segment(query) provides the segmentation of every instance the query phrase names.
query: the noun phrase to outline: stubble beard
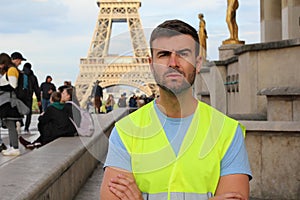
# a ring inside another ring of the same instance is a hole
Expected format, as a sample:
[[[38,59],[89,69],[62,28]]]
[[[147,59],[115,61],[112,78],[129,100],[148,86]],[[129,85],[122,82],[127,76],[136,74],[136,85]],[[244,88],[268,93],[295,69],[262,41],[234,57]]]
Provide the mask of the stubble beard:
[[[186,78],[188,79],[183,79],[182,83],[180,84],[176,81],[174,79],[174,83],[167,83],[167,81],[162,77],[165,77],[168,73],[177,72],[183,75],[184,75],[183,73],[175,69],[171,68],[161,76],[154,70],[153,72],[154,78],[158,86],[163,90],[169,93],[174,95],[178,95],[186,91],[191,88],[194,83],[196,74],[196,68],[194,68],[193,73],[189,74],[190,75]]]

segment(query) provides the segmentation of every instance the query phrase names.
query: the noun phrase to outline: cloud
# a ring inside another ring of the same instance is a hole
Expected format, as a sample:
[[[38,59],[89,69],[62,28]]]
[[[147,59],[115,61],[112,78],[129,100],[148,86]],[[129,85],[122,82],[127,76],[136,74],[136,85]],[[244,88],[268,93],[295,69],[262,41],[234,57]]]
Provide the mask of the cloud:
[[[15,33],[26,33],[30,32],[34,30],[55,30],[56,27],[60,27],[65,24],[64,19],[68,10],[68,7],[59,1],[42,1],[24,0],[20,1],[2,0],[1,2],[2,6],[0,8],[0,18],[5,20],[0,20],[1,32],[6,34]]]
[[[38,75],[40,81],[44,81],[45,76],[49,74],[53,75],[53,81],[58,85],[62,83],[64,79],[75,81],[79,72],[79,64],[80,58],[87,56],[88,49],[90,45],[95,27],[99,10],[96,4],[97,0],[1,0],[0,15],[0,24],[1,28],[0,33],[0,42],[2,51],[10,53],[16,50],[22,52],[29,61],[33,63],[33,68]],[[178,0],[142,0],[142,6],[139,10],[148,45],[149,34],[154,27],[165,20],[177,18],[188,22],[198,30],[199,24],[198,13],[204,13],[207,26],[208,37],[208,56],[215,61],[218,57],[218,48],[229,35],[225,20],[226,10],[226,0],[190,0],[186,1]],[[241,39],[246,41],[246,43],[258,42],[259,38],[259,0],[252,1],[240,0],[240,5],[237,18],[240,32],[239,35]],[[118,49],[120,54],[131,51],[132,47],[128,36],[123,36],[129,31],[126,26],[120,26],[121,30],[112,36],[117,40],[111,44],[111,49]]]

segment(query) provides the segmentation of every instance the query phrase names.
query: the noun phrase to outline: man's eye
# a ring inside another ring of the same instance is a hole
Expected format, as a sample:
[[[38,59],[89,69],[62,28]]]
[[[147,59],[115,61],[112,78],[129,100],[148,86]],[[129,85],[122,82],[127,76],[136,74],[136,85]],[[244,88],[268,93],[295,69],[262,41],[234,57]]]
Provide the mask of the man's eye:
[[[188,56],[188,52],[180,52],[177,54],[181,57],[187,57]]]
[[[159,59],[160,57],[164,57],[169,55],[169,53],[165,52],[161,52],[163,53],[159,53],[158,55]]]

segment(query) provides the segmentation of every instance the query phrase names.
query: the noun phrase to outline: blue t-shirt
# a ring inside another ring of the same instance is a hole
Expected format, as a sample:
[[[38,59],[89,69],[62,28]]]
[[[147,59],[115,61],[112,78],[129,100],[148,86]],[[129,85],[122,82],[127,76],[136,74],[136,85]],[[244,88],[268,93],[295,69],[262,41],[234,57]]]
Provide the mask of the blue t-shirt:
[[[238,127],[233,140],[229,148],[226,153],[221,162],[221,176],[232,174],[247,174],[251,180],[252,175],[249,162],[247,152],[245,146],[243,134],[239,125]],[[178,154],[181,144],[193,118],[194,115],[189,116],[184,118],[170,118],[163,114],[158,108],[154,101],[154,107],[168,139],[176,155]],[[132,172],[131,162],[131,158],[124,145],[115,127],[110,136],[109,141],[109,145],[108,152],[104,168],[107,166],[111,166],[123,169]]]

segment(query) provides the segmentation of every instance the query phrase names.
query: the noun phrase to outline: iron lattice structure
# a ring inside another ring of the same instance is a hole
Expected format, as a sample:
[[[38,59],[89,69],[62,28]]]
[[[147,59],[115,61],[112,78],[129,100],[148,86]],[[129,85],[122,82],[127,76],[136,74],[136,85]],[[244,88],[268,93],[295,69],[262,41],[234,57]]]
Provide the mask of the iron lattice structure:
[[[80,58],[80,72],[75,84],[78,98],[81,106],[85,105],[92,91],[92,89],[96,80],[100,80],[100,85],[104,88],[116,85],[125,85],[132,86],[139,89],[148,95],[151,95],[156,89],[156,85],[149,68],[148,55],[149,57],[149,50],[140,18],[139,11],[141,4],[140,0],[98,0],[99,13],[90,47],[88,51],[87,58]],[[112,26],[114,22],[123,22],[128,24],[128,28],[130,35],[132,47],[132,56],[110,55],[108,53],[109,46],[111,38]]]

